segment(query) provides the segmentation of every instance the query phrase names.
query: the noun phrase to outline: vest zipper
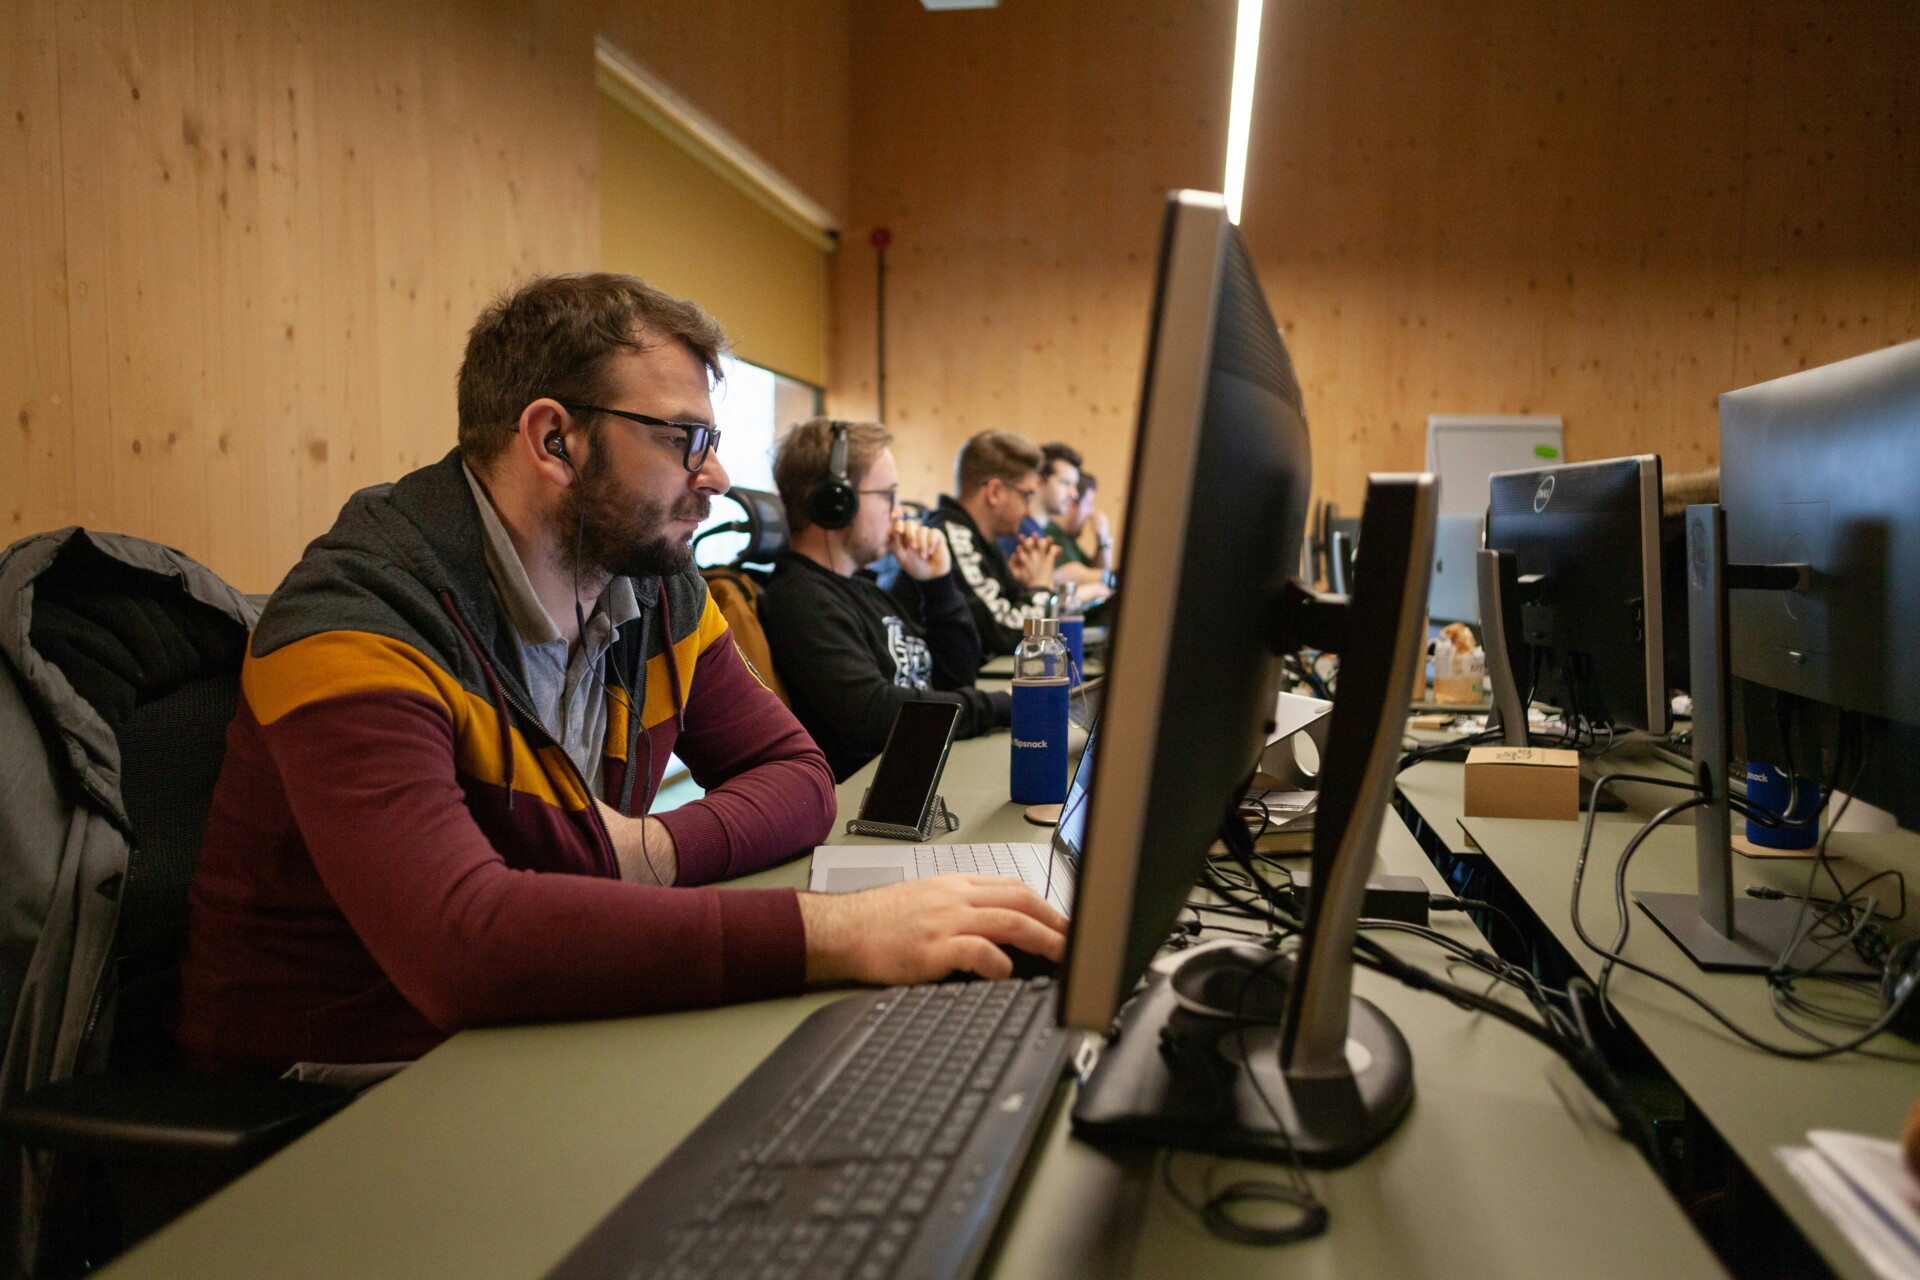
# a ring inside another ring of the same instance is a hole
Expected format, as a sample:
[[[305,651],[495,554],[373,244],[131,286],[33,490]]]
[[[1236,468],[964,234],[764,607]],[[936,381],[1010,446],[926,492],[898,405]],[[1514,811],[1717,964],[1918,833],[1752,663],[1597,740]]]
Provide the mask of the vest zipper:
[[[450,592],[443,589],[439,594],[439,601],[454,623],[469,651],[479,664],[495,702],[496,715],[502,704],[519,715],[524,728],[531,728],[548,746],[559,746],[536,715],[522,703],[502,683],[455,606]],[[614,879],[620,878],[617,857],[611,835],[593,800],[593,792],[584,775],[563,747],[558,753],[564,759],[567,768],[588,796],[587,811],[590,823],[599,836],[606,865],[610,865]],[[513,803],[511,726],[503,715],[502,747],[505,760],[505,778],[509,810]]]

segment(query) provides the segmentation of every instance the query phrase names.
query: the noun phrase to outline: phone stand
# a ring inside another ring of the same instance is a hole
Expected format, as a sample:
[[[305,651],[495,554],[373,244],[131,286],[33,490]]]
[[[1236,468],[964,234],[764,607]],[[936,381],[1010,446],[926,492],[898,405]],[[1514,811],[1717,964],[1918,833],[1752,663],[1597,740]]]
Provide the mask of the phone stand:
[[[942,796],[936,794],[929,807],[925,822],[920,828],[911,828],[900,825],[867,821],[857,818],[848,820],[845,830],[849,834],[919,841],[927,841],[936,830],[946,834],[958,830],[959,820],[947,807]],[[863,792],[862,808],[864,809],[867,793]]]

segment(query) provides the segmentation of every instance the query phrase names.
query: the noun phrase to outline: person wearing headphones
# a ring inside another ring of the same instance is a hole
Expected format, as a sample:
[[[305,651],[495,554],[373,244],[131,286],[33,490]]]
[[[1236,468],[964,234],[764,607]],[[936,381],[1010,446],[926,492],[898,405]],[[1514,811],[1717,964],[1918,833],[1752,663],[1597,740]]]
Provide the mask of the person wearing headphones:
[[[898,518],[896,504],[899,475],[890,433],[880,424],[815,420],[795,426],[778,448],[773,475],[786,509],[793,547],[780,560],[760,600],[759,615],[779,674],[799,719],[822,748],[837,779],[843,780],[882,751],[900,705],[913,700],[948,701],[961,706],[955,736],[968,738],[1011,723],[1011,694],[972,687],[985,655],[943,530]],[[890,552],[919,588],[911,609],[881,588],[866,567]]]
[[[962,969],[1005,978],[1013,966],[999,944],[1060,959],[1065,920],[1017,881],[940,876],[847,895],[704,888],[808,850],[831,832],[836,809],[831,769],[804,729],[746,665],[691,560],[690,538],[727,482],[711,400],[725,337],[707,313],[629,276],[599,273],[535,279],[492,303],[472,326],[458,379],[459,445],[441,461],[355,495],[274,592],[251,636],[193,885],[177,1034],[188,1063],[201,1071],[281,1072],[302,1063],[324,1078],[370,1081],[466,1026],[543,1019],[601,1017],[717,1004],[797,991],[808,981],[920,982]],[[669,756],[677,753],[707,794],[669,813],[650,813]]]

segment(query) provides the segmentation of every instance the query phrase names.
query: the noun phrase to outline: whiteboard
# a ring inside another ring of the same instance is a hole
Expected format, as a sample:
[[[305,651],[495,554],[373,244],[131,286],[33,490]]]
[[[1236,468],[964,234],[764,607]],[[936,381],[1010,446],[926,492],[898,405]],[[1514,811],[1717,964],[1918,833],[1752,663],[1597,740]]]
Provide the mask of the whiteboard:
[[[1434,415],[1427,417],[1426,469],[1440,478],[1439,509],[1440,516],[1482,516],[1489,501],[1488,477],[1495,472],[1544,467],[1568,462],[1563,443],[1564,425],[1561,415]]]

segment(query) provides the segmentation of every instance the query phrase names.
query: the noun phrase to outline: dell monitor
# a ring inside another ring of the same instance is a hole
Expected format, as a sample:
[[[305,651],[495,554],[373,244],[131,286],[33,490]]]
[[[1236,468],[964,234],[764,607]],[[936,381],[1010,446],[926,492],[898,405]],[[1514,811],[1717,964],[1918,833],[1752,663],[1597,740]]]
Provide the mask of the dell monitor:
[[[1081,1134],[1258,1155],[1293,1151],[1312,1163],[1339,1164],[1357,1157],[1391,1131],[1412,1101],[1411,1063],[1404,1040],[1381,1012],[1350,994],[1353,937],[1401,742],[1432,549],[1435,495],[1431,476],[1376,478],[1369,488],[1351,603],[1315,596],[1294,582],[1308,510],[1310,450],[1299,385],[1243,243],[1216,195],[1178,191],[1170,199],[1161,243],[1127,514],[1128,588],[1114,620],[1102,714],[1103,747],[1092,778],[1087,829],[1063,976],[1061,1015],[1065,1024],[1106,1033],[1126,1005],[1126,1023],[1082,1090],[1074,1121]],[[1195,1062],[1172,1064],[1161,1051],[1170,1018],[1165,981],[1135,1000],[1136,987],[1172,931],[1266,744],[1278,670],[1277,654],[1307,644],[1342,651],[1341,696],[1335,702],[1316,822],[1312,900],[1285,1007],[1253,1032],[1217,1016],[1194,1025]],[[1241,1072],[1230,1061],[1238,1034],[1267,1046]],[[1235,1080],[1224,1099],[1209,1093],[1222,1072]]]
[[[1517,629],[1509,616],[1514,602],[1483,602],[1483,623],[1520,639],[1518,649],[1489,664],[1496,705],[1504,704],[1502,682],[1510,681],[1523,712],[1530,696],[1559,708],[1571,733],[1581,726],[1602,725],[1665,733],[1670,725],[1661,565],[1661,462],[1655,454],[1500,473],[1491,476],[1486,531],[1486,549],[1512,554],[1519,589]],[[1501,718],[1510,732],[1515,728],[1504,710]],[[1509,744],[1522,745],[1525,737],[1513,735]]]
[[[1432,622],[1480,622],[1475,559],[1482,542],[1490,476],[1498,472],[1565,462],[1563,419],[1558,415],[1428,415],[1425,469],[1435,475],[1441,485],[1435,556],[1427,609]]]
[[[1849,951],[1828,957],[1826,945],[1806,939],[1800,902],[1735,899],[1732,889],[1728,769],[1731,756],[1767,761],[1894,811],[1901,826],[1920,830],[1920,686],[1906,666],[1920,646],[1920,344],[1910,342],[1722,395],[1720,503],[1687,508],[1694,769],[1708,802],[1696,818],[1697,894],[1635,894],[1641,906],[1704,968],[1759,970],[1821,961],[1825,973],[1870,973],[1873,968]]]

